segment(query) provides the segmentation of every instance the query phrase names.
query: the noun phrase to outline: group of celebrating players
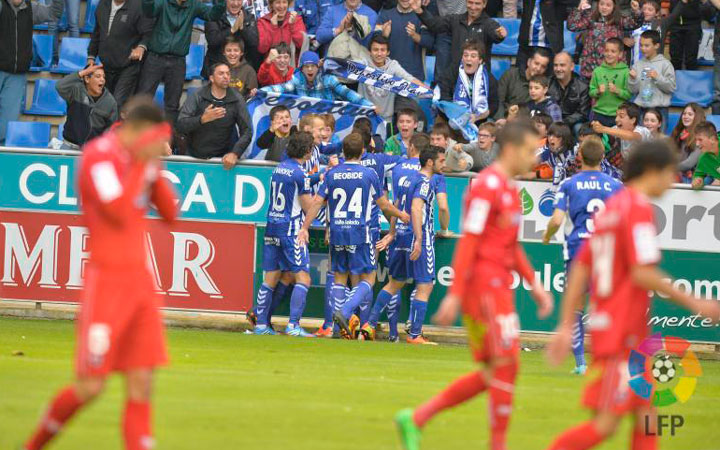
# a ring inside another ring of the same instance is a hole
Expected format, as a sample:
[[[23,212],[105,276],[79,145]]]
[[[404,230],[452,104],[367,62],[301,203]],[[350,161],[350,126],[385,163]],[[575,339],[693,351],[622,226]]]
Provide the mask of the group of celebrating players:
[[[349,134],[342,143],[344,157],[320,176],[317,167],[321,122],[309,116],[301,130],[290,137],[286,159],[273,171],[264,247],[264,279],[251,317],[257,334],[274,334],[270,320],[273,308],[292,284],[288,336],[315,336],[299,327],[309,286],[309,229],[314,220],[327,221],[332,276],[327,278],[325,323],[315,335],[373,339],[379,318],[387,309],[391,340],[397,340],[398,293],[406,282],[414,281],[408,333],[409,343],[428,344],[421,331],[434,281],[434,202],[439,203],[441,229],[446,230],[449,220],[443,176],[444,151],[422,134],[414,135],[405,157],[366,153],[367,143],[360,134]],[[598,170],[604,155],[602,143],[587,140],[580,149],[584,170],[564,182],[556,196],[556,209],[544,238],[547,243],[564,221],[571,225],[566,232],[567,283],[558,328],[547,349],[550,362],[559,365],[573,346],[576,355],[586,295],[590,291],[589,322],[594,370],[584,395],[584,404],[595,412],[592,419],[560,435],[549,450],[579,450],[591,448],[612,435],[623,415],[634,414],[636,422],[632,435],[632,450],[656,450],[657,433],[645,428],[654,412],[650,402],[629,392],[627,362],[630,350],[647,336],[648,291],[654,291],[705,317],[720,320],[719,302],[698,300],[676,289],[657,268],[660,256],[649,198],[660,196],[674,181],[676,157],[668,144],[658,141],[640,143],[631,151],[625,167],[624,188]],[[126,450],[140,450],[152,448],[150,395],[153,369],[167,360],[158,298],[146,262],[144,214],[152,203],[168,223],[177,215],[170,184],[160,175],[160,159],[172,132],[151,100],[130,100],[126,122],[86,145],[82,156],[80,183],[83,211],[89,231],[90,257],[78,328],[76,381],[59,392],[23,450],[43,449],[72,416],[102,391],[107,375],[116,370],[127,378],[127,401],[122,425]],[[535,166],[539,137],[532,124],[519,121],[507,124],[498,134],[500,149],[496,162],[477,176],[466,195],[462,232],[453,261],[455,279],[433,320],[440,325],[453,325],[461,311],[475,360],[484,366],[460,378],[420,407],[399,411],[395,420],[405,449],[419,450],[422,429],[436,414],[488,391],[491,450],[505,450],[519,360],[519,320],[516,314],[511,271],[516,271],[531,284],[539,318],[552,315],[554,300],[544,291],[518,240],[521,207],[515,178]],[[390,280],[372,303],[378,251],[387,250]],[[390,219],[390,232],[380,238],[380,212]],[[391,180],[393,203],[386,198],[388,174]],[[584,372],[584,360],[577,359],[577,372]]]

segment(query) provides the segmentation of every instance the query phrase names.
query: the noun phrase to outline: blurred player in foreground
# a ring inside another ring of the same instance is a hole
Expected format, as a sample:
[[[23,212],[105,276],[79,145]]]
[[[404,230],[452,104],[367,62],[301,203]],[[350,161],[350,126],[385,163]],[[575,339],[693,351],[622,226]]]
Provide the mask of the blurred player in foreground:
[[[672,185],[677,171],[674,151],[663,140],[638,144],[631,151],[625,167],[626,187],[607,202],[607,207],[594,218],[595,232],[582,246],[572,268],[563,300],[560,322],[548,349],[548,356],[552,364],[561,364],[570,349],[575,312],[582,307],[589,282],[591,287],[589,330],[591,334],[593,359],[591,371],[599,373],[588,382],[582,403],[594,412],[594,418],[565,432],[550,446],[550,450],[582,450],[592,448],[612,436],[625,414],[634,414],[635,420],[631,446],[632,450],[656,450],[658,445],[656,429],[646,429],[647,424],[656,424],[656,420],[645,420],[647,416],[653,417],[652,397],[645,399],[632,393],[629,384],[628,362],[631,350],[642,342],[648,335],[647,315],[650,305],[649,291],[654,291],[695,313],[717,321],[720,317],[720,305],[717,301],[696,299],[673,286],[666,275],[657,268],[661,255],[657,242],[653,210],[649,198],[658,198]]]
[[[596,213],[604,209],[606,200],[623,187],[621,182],[612,177],[601,172],[601,164],[604,159],[605,149],[599,137],[590,136],[582,144],[579,150],[582,162],[581,172],[563,181],[560,185],[556,194],[554,211],[543,237],[543,243],[548,244],[565,221],[565,239],[563,244],[566,279],[582,242],[589,238],[594,229],[592,217]],[[576,364],[573,374],[584,375],[587,369],[584,353],[584,309],[579,309],[576,313],[576,325],[574,329],[572,346]]]
[[[539,137],[532,124],[521,121],[507,124],[498,135],[500,146],[497,162],[479,174],[472,184],[465,201],[463,228],[463,235],[457,246],[453,264],[455,275],[454,282],[434,318],[439,325],[448,326],[454,323],[461,309],[475,359],[485,365],[484,370],[478,370],[459,378],[434,398],[414,410],[408,409],[399,412],[396,418],[401,440],[406,450],[420,449],[421,430],[430,419],[440,412],[466,401],[488,389],[492,450],[505,450],[506,434],[511,412],[514,387],[519,361],[519,322],[515,307],[511,271],[515,270],[526,280],[532,283],[532,295],[537,303],[539,317],[546,318],[553,310],[553,300],[543,289],[518,240],[518,233],[521,220],[521,208],[518,190],[513,178],[531,170],[536,163],[535,153],[539,145]]]
[[[63,389],[56,395],[34,434],[25,445],[26,450],[40,450],[56,435],[73,415],[102,392],[108,375],[116,370],[126,377],[127,390],[123,426],[124,445],[127,450],[150,449],[153,444],[151,428],[151,387],[154,368],[167,362],[163,325],[159,310],[161,301],[155,291],[154,277],[149,270],[146,244],[147,222],[145,214],[152,203],[163,220],[171,223],[177,217],[176,198],[170,183],[160,175],[162,167],[159,157],[164,154],[171,137],[171,128],[150,98],[137,97],[129,101],[126,120],[118,127],[89,142],[83,149],[79,177],[79,188],[84,221],[89,231],[88,247],[90,252],[77,326],[76,382]]]

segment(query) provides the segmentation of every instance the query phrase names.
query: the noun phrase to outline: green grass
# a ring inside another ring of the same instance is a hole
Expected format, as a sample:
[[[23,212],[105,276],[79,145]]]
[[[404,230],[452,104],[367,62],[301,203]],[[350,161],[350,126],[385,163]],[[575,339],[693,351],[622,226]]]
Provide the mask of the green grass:
[[[419,347],[387,344],[249,336],[237,333],[173,329],[168,332],[172,363],[158,374],[155,390],[155,432],[159,449],[241,449],[250,448],[335,449],[399,449],[391,418],[398,409],[420,403],[456,377],[473,369],[467,348],[459,346]],[[71,380],[75,328],[68,322],[0,319],[0,449],[15,449],[30,432],[52,393]],[[540,352],[523,353],[509,440],[510,449],[545,449],[557,433],[589,416],[578,405],[583,380],[569,375],[570,365],[557,369],[548,368]],[[720,448],[720,363],[703,361],[704,374],[690,402],[664,409],[663,413],[684,415],[685,425],[675,437],[663,436],[661,449],[706,450]],[[81,413],[58,439],[52,449],[121,449],[119,421],[122,405],[123,387],[120,379],[114,376],[104,396]],[[486,449],[488,434],[485,396],[437,417],[426,429],[423,449]],[[618,435],[599,449],[627,449],[629,423],[625,423]],[[13,350],[22,350],[26,356],[12,356]]]

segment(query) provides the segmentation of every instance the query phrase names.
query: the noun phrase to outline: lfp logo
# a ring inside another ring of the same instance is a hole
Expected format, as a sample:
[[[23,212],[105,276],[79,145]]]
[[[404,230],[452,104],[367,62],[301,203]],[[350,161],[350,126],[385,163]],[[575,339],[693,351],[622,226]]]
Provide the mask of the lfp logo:
[[[694,393],[698,377],[702,376],[702,370],[696,355],[689,349],[690,343],[685,339],[669,336],[664,337],[659,332],[647,338],[635,349],[631,351],[628,365],[630,379],[629,383],[633,392],[640,397],[648,400],[652,395],[652,405],[658,407],[669,406],[679,401],[683,403],[687,402]]]

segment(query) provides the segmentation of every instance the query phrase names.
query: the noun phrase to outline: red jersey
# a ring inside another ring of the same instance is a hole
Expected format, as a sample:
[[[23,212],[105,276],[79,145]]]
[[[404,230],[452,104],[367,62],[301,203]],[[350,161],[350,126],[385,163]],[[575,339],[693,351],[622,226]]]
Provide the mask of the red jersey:
[[[90,262],[100,267],[147,270],[146,230],[145,216],[150,203],[154,204],[163,220],[172,221],[176,216],[176,197],[168,181],[160,175],[161,165],[159,161],[140,162],[132,158],[131,151],[122,145],[114,131],[110,131],[93,140],[84,147],[80,165],[79,186],[84,218],[89,231],[88,248],[90,252]]]
[[[605,210],[597,215],[594,220],[596,231],[580,250],[579,261],[591,268],[591,291],[589,328],[592,338],[592,352],[596,358],[623,355],[640,343],[648,335],[647,314],[650,303],[649,291],[633,283],[630,270],[636,265],[653,265],[659,262],[661,256],[657,241],[652,206],[645,196],[630,188],[626,188],[610,199]]]

